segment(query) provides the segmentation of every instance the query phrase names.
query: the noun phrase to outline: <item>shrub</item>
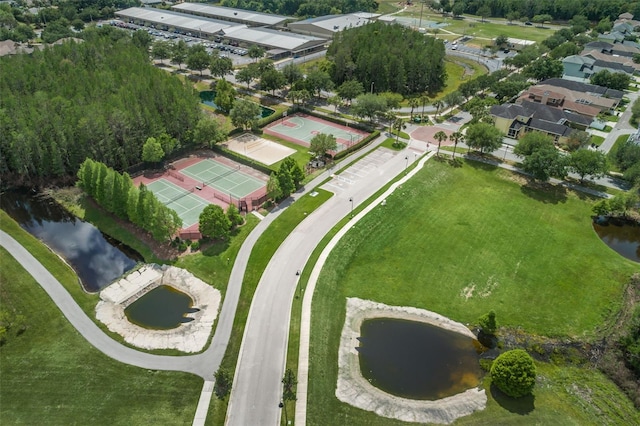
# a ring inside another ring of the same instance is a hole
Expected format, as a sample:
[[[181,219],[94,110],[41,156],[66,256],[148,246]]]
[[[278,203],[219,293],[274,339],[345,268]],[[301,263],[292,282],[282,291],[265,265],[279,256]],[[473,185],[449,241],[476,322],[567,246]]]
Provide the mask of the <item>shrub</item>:
[[[492,309],[491,311],[484,315],[479,318],[479,325],[481,329],[482,333],[489,335],[494,335],[497,329],[497,326],[495,317],[495,313]]]
[[[491,369],[491,375],[492,383],[507,395],[516,398],[522,397],[531,394],[535,385],[536,377],[536,368],[532,358],[525,350],[517,349],[502,353],[493,363]]]
[[[192,241],[191,244],[191,249],[192,251],[196,251],[199,250],[200,246],[200,241]]]

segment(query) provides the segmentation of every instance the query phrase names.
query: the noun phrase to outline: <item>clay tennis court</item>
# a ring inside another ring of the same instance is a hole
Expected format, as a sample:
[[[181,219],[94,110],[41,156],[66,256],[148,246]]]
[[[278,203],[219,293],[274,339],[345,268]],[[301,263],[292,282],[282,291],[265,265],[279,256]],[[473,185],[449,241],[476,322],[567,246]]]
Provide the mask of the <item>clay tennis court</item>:
[[[366,138],[369,133],[356,129],[338,124],[313,116],[301,114],[295,114],[276,121],[263,129],[264,133],[304,146],[308,147],[312,138],[320,133],[333,135],[336,139],[338,147],[336,153],[344,150]]]
[[[272,141],[260,137],[251,133],[246,133],[226,142],[222,146],[232,151],[257,161],[266,165],[271,165],[289,156],[296,152],[295,150]]]

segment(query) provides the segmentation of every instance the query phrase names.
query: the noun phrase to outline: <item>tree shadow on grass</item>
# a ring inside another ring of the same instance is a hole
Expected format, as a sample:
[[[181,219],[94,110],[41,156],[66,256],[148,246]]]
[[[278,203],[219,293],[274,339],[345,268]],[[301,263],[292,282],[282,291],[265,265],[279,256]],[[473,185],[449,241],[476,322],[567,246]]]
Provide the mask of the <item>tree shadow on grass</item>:
[[[568,191],[566,187],[559,185],[552,185],[544,183],[541,183],[530,180],[526,184],[521,186],[521,192],[531,198],[547,204],[551,204],[566,203]]]
[[[472,155],[468,154],[465,156],[467,160],[466,164],[478,170],[493,171],[497,169],[498,165],[485,162],[485,159],[478,154],[474,154]]]
[[[535,397],[532,395],[525,396],[520,398],[513,398],[506,395],[493,384],[490,387],[490,391],[493,398],[501,407],[513,413],[521,415],[526,415],[532,412],[535,408]]]

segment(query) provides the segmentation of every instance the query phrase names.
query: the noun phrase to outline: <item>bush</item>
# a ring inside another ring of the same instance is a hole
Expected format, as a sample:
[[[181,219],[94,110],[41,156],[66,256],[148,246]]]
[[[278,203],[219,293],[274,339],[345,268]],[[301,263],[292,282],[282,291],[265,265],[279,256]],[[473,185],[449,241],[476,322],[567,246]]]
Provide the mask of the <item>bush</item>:
[[[479,318],[479,324],[482,333],[489,335],[494,335],[497,329],[497,326],[495,317],[495,313],[492,309],[491,311],[484,315]]]
[[[191,249],[192,251],[196,251],[199,250],[200,246],[200,241],[192,241],[191,244]]]
[[[525,350],[517,349],[502,353],[493,363],[491,370],[491,375],[492,383],[507,395],[516,398],[522,397],[531,394],[535,385],[536,377],[536,368],[532,358]]]

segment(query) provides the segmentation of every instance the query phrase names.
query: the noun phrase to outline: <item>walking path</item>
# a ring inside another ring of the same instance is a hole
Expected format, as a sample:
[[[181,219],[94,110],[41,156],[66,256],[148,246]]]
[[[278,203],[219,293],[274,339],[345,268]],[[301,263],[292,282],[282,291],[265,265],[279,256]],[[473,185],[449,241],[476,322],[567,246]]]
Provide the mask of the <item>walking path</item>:
[[[246,327],[228,411],[228,424],[248,425],[278,424],[282,377],[284,372],[291,305],[297,284],[296,270],[303,268],[312,251],[327,232],[355,206],[359,205],[406,168],[417,157],[408,155],[404,151],[392,153],[384,162],[370,168],[371,172],[342,190],[336,190],[336,195],[303,221],[279,248],[266,269],[254,296]],[[218,369],[229,340],[245,270],[252,249],[260,235],[292,202],[316,187],[343,164],[348,164],[370,153],[385,139],[382,135],[372,144],[326,171],[261,221],[248,237],[239,252],[232,270],[226,295],[211,345],[202,354],[177,357],[147,354],[127,347],[108,337],[79,307],[66,290],[33,256],[8,234],[0,230],[0,243],[36,279],[69,321],[88,342],[107,355],[119,361],[147,369],[190,372],[206,379],[193,424],[204,424],[212,392],[213,375]],[[307,291],[303,315],[309,315],[312,291]],[[572,185],[564,185],[600,196],[608,195]],[[517,168],[494,161],[497,166],[515,170]],[[298,376],[300,381],[306,378],[306,373],[301,370]],[[306,393],[299,398],[306,401]],[[421,166],[426,161],[426,157],[421,160]],[[412,171],[406,179],[417,171]]]

